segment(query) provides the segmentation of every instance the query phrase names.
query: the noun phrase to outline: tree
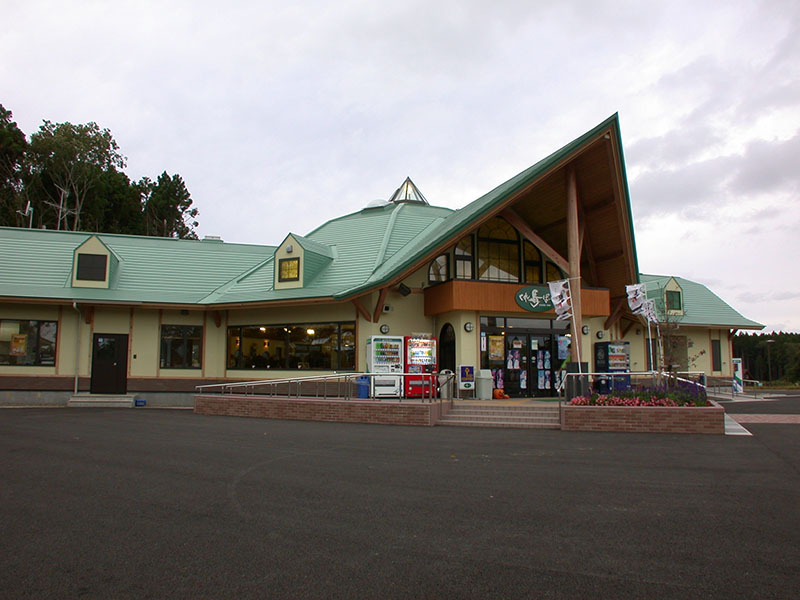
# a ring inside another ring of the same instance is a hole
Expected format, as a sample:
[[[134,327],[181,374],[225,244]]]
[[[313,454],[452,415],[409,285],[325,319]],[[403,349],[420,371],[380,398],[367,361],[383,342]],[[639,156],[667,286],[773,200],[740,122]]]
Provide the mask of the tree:
[[[199,211],[193,207],[190,194],[182,178],[177,174],[171,176],[165,171],[160,175],[155,183],[145,177],[137,184],[142,194],[144,207],[145,234],[166,237],[174,237],[188,239],[198,239],[195,229],[198,225],[196,218]]]
[[[28,144],[25,135],[12,119],[14,115],[0,104],[0,225],[28,225],[19,212],[22,208],[20,199],[22,195],[22,176]]]
[[[39,131],[31,136],[30,149],[31,179],[28,184],[42,195],[42,201],[55,212],[55,228],[78,230],[81,225],[81,218],[85,203],[93,188],[106,172],[125,167],[125,160],[109,130],[100,128],[95,122],[74,125],[69,122],[58,124],[45,120]]]

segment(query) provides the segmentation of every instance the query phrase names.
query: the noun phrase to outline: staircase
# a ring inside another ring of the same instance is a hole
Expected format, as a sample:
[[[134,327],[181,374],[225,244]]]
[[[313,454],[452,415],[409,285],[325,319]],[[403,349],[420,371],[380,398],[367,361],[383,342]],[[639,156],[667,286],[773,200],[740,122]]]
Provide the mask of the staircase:
[[[79,394],[71,396],[67,404],[68,407],[111,407],[130,408],[134,407],[134,401],[135,399],[133,395],[116,395],[110,394],[106,395],[100,394]]]
[[[504,405],[482,404],[457,404],[436,424],[447,426],[489,427],[520,428],[560,429],[560,418],[558,405]]]

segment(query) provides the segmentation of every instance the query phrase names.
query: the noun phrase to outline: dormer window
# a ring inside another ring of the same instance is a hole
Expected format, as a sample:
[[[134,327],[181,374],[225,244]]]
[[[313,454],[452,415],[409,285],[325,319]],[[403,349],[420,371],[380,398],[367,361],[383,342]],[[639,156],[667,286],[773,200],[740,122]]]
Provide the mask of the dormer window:
[[[674,311],[682,311],[682,306],[681,291],[667,290],[666,293],[666,304],[667,310]]]
[[[76,279],[82,281],[99,281],[101,282],[106,280],[107,256],[100,254],[91,254],[79,253],[77,259],[77,266]]]
[[[279,282],[294,281],[298,281],[300,277],[299,273],[300,263],[300,258],[287,258],[279,260]]]

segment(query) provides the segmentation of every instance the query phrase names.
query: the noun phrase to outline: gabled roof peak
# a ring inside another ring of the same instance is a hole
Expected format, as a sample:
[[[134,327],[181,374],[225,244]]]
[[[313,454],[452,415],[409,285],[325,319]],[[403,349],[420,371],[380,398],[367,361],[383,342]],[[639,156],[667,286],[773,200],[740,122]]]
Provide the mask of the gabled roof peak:
[[[394,203],[411,202],[429,205],[428,201],[409,177],[408,176],[398,189],[394,193],[388,202]]]

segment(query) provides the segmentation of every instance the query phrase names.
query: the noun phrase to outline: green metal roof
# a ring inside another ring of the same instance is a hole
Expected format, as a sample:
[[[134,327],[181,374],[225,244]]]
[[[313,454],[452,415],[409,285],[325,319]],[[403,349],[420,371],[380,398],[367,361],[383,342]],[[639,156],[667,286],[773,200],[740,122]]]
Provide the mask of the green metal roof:
[[[715,294],[702,284],[679,277],[647,274],[640,273],[640,281],[646,284],[648,298],[654,298],[662,311],[664,302],[663,291],[668,282],[673,278],[682,290],[684,315],[674,317],[677,322],[682,325],[701,326],[720,326],[725,328],[746,329],[762,329],[764,326],[743,316]]]
[[[110,302],[196,304],[235,275],[248,270],[272,256],[275,247],[164,238],[107,234],[93,234],[120,259],[118,269],[110,289],[72,287],[73,251],[92,235],[84,232],[20,229],[0,227],[0,296]]]
[[[95,234],[121,260],[110,289],[76,288],[71,287],[72,253],[91,234],[83,233],[0,228],[0,290],[0,296],[87,300],[114,302],[149,302],[212,305],[329,297],[345,299],[390,283],[437,248],[454,241],[480,219],[493,211],[549,170],[612,128],[619,139],[618,117],[614,115],[599,125],[493,190],[459,210],[431,206],[422,202],[391,202],[370,207],[329,221],[304,236],[293,235],[306,252],[314,253],[308,285],[301,288],[275,290],[273,286],[275,247],[107,234]],[[630,206],[624,172],[622,176],[629,213]]]

